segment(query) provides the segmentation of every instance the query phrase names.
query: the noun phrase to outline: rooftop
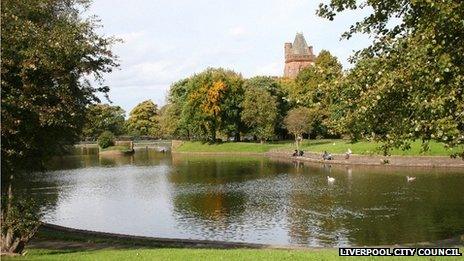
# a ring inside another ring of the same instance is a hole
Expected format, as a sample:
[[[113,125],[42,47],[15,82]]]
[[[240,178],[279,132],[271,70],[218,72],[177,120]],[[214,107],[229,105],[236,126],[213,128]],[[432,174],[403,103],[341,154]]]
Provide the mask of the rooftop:
[[[311,55],[308,45],[302,33],[297,33],[294,40],[292,47],[292,50],[293,54],[302,55]]]

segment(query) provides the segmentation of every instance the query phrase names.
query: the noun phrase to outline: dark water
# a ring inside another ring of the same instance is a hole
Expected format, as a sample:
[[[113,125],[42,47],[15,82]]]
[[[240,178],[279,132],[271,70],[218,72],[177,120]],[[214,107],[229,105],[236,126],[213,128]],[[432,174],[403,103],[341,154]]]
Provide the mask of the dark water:
[[[204,239],[313,246],[345,246],[390,244],[439,240],[464,233],[464,174],[462,170],[432,170],[373,168],[353,168],[281,162],[261,157],[218,156],[214,157],[165,154],[143,149],[130,156],[111,158],[102,158],[88,150],[82,151],[87,155],[74,155],[55,159],[50,165],[52,171],[34,174],[23,186],[43,203],[44,221],[74,228],[138,235],[162,237]],[[332,184],[327,182],[327,174],[337,180]],[[414,182],[407,182],[406,175],[417,177]]]

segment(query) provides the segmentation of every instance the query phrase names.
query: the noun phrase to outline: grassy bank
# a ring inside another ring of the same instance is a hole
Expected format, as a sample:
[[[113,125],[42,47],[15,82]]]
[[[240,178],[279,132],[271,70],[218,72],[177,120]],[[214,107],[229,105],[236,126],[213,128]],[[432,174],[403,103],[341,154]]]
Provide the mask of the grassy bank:
[[[76,232],[60,231],[51,228],[41,227],[31,243],[32,247],[26,249],[26,254],[23,256],[9,257],[2,257],[2,260],[121,260],[235,260],[339,260],[338,250],[330,248],[324,249],[290,249],[286,250],[270,249],[203,249],[181,248],[163,248],[155,247],[152,241],[140,239],[138,240],[97,235],[84,235]],[[389,257],[388,260],[424,260],[424,258],[417,257]],[[365,257],[363,258],[354,258],[357,260],[385,260],[385,257]],[[433,260],[459,260],[455,257],[433,257]],[[461,254],[464,250],[460,248]]]
[[[270,151],[272,149],[279,149],[283,147],[289,147],[290,143],[287,142],[283,143],[263,143],[265,144],[246,142],[230,142],[210,144],[209,143],[195,142],[185,141],[180,147],[175,150],[178,152],[224,152],[247,153],[262,153]]]
[[[343,259],[338,256],[338,250],[327,249],[317,250],[268,250],[270,249],[256,250],[239,249],[229,250],[201,249],[107,249],[78,251],[74,250],[58,250],[30,249],[26,256],[18,257],[2,258],[2,260],[135,260],[232,260],[336,260]],[[415,257],[355,257],[354,260],[451,260],[459,260],[463,257],[436,257],[430,258],[413,256]]]
[[[294,143],[290,141],[274,142],[263,143],[265,144],[246,142],[231,142],[212,144],[186,141],[181,146],[176,149],[177,152],[218,152],[223,153],[227,152],[242,153],[264,153],[273,150],[286,151],[290,152],[295,149]],[[322,153],[323,151],[327,151],[331,153],[344,153],[350,148],[354,154],[369,155],[381,155],[382,153],[379,149],[381,144],[379,143],[364,141],[353,143],[347,140],[335,139],[337,140],[306,140],[302,142],[301,150]],[[443,144],[435,142],[430,142],[430,150],[424,153],[420,153],[421,147],[421,141],[416,141],[411,143],[411,149],[404,151],[400,149],[395,149],[391,151],[391,155],[425,156],[447,156],[456,151],[446,149]]]

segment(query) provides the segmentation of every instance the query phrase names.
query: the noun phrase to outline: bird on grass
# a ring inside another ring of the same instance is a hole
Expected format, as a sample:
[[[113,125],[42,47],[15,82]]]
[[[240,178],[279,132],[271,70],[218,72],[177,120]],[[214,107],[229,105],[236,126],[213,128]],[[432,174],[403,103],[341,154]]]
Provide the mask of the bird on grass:
[[[416,177],[412,177],[408,176],[405,178],[407,178],[407,182],[411,182],[416,180]]]
[[[330,183],[335,181],[335,178],[328,176],[327,177],[327,181],[330,182]]]

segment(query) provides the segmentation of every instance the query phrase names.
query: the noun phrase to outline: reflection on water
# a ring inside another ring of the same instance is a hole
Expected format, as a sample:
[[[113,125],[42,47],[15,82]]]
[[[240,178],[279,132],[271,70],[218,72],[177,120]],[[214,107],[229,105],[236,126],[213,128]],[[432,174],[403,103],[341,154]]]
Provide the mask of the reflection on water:
[[[43,203],[46,222],[77,228],[109,232],[149,236],[222,240],[312,246],[337,246],[374,245],[426,241],[441,239],[464,233],[464,194],[460,192],[464,186],[464,176],[462,171],[372,168],[353,168],[280,162],[261,157],[220,156],[216,157],[163,154],[149,149],[137,150],[134,155],[115,157],[99,157],[95,149],[77,149],[75,154],[54,159],[49,165],[50,172],[35,174],[21,185],[24,190],[30,191]],[[406,175],[418,177],[415,182],[406,182]],[[334,183],[327,183],[328,174],[336,179]]]

